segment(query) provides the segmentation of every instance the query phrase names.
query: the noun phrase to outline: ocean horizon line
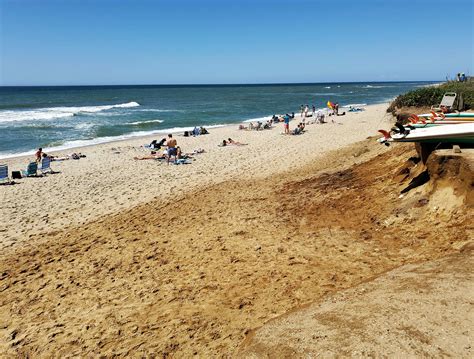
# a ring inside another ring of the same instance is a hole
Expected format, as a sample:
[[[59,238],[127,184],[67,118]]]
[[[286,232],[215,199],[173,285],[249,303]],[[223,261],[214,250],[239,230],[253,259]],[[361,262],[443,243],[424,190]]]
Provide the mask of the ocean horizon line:
[[[407,80],[399,81],[392,80],[388,81],[346,81],[324,82],[277,82],[273,83],[269,82],[261,83],[209,83],[183,84],[95,84],[73,85],[0,85],[0,89],[25,88],[75,88],[100,87],[104,88],[129,87],[233,87],[238,86],[247,87],[270,86],[286,86],[290,85],[295,86],[321,85],[328,84],[368,84],[375,83],[373,84],[382,83],[436,83],[445,82],[445,80]]]

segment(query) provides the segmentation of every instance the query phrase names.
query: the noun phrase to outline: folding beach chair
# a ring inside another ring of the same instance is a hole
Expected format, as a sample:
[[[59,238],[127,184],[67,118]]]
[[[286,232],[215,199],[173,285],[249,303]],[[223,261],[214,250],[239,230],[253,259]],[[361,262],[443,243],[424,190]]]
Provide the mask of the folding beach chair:
[[[43,157],[41,164],[41,168],[40,169],[41,173],[45,174],[46,173],[54,173],[50,166],[51,160],[49,157]]]
[[[8,184],[12,183],[12,182],[9,176],[8,167],[7,165],[0,165],[0,183],[3,184]]]
[[[38,166],[36,162],[30,162],[27,167],[26,171],[22,171],[24,177],[32,177],[37,176],[37,174]]]
[[[447,110],[451,110],[453,108],[455,101],[457,97],[457,94],[453,92],[449,92],[445,93],[442,99],[440,104],[437,106],[432,106],[432,110],[437,111],[441,111],[444,106]]]

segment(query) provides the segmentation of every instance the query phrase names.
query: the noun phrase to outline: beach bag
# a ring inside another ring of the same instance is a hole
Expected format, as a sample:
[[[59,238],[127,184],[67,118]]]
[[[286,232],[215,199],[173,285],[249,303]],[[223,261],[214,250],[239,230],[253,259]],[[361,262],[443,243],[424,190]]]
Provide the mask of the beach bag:
[[[19,171],[12,171],[12,179],[21,179],[22,177],[21,172]]]
[[[189,132],[188,131],[184,131],[184,137],[189,137]]]

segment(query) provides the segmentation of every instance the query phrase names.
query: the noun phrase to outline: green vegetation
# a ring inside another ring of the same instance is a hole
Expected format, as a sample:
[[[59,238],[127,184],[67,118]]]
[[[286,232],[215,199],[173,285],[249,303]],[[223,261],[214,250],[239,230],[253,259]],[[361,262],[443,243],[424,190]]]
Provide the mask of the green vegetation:
[[[395,114],[396,110],[405,107],[431,107],[432,105],[436,105],[440,103],[444,94],[447,92],[455,92],[459,95],[462,94],[464,102],[464,109],[470,109],[474,108],[474,81],[470,81],[468,82],[448,82],[436,87],[426,87],[417,89],[398,96],[390,105],[387,111]]]

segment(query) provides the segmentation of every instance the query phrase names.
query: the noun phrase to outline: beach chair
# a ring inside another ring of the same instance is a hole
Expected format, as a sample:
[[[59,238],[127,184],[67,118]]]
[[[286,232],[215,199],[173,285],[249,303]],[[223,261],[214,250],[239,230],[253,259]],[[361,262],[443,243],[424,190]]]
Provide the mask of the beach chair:
[[[40,170],[42,174],[50,173],[54,173],[50,166],[51,160],[49,157],[43,157],[41,164],[41,166]]]
[[[442,111],[443,107],[447,109],[448,111],[453,109],[455,101],[457,97],[457,94],[453,92],[449,92],[445,93],[439,105],[435,106],[432,106],[431,110],[438,111]]]
[[[38,166],[36,162],[30,162],[27,167],[26,171],[22,171],[23,176],[28,177],[33,177],[37,176],[37,174]]]
[[[7,165],[0,165],[0,184],[8,184],[12,183],[12,182],[9,176],[8,167]]]

